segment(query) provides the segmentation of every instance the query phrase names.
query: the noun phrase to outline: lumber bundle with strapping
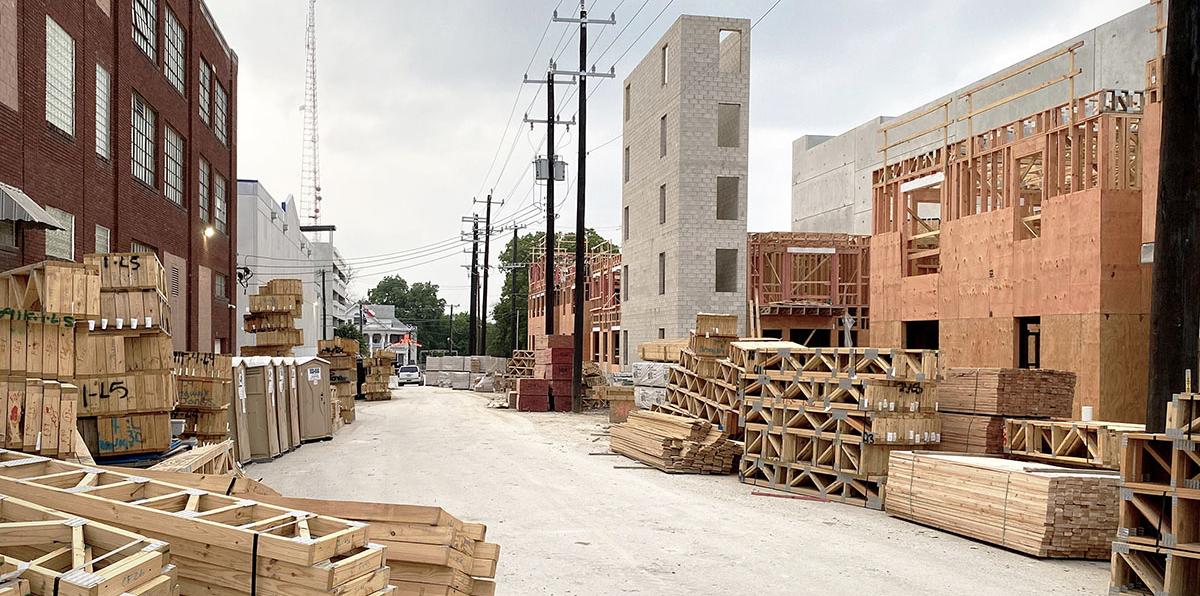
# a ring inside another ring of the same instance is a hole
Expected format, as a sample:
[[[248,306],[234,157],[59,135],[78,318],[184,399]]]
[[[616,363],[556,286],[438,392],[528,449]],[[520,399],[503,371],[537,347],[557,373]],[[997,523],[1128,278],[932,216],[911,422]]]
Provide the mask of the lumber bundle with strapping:
[[[1139,424],[1104,422],[1089,422],[1069,420],[1046,420],[1006,419],[1004,452],[1016,458],[1041,461],[1062,465],[1109,469],[1119,469],[1121,436],[1130,432],[1144,432],[1146,426]]]
[[[1038,369],[978,368],[949,368],[941,382],[939,392],[940,410],[949,412],[996,415],[1013,417],[1071,418],[1076,376],[1073,372]]]
[[[376,349],[371,358],[365,359],[364,364],[367,370],[366,378],[362,386],[362,392],[366,401],[385,401],[391,399],[391,391],[389,387],[389,381],[394,372],[394,367],[396,360],[396,353],[388,349]]]
[[[0,594],[9,581],[20,580],[27,591],[15,591],[11,593],[52,596],[114,596],[130,594],[149,596],[169,596],[175,593],[175,568],[170,563],[167,544],[121,529],[51,509],[35,503],[0,494],[0,557],[3,561]]]
[[[368,545],[365,524],[182,486],[123,473],[0,450],[0,493],[37,502],[74,515],[85,515],[170,544],[171,562],[177,566],[182,594],[369,594],[384,589],[389,579],[382,546]]]
[[[707,421],[719,427],[728,437],[739,438],[742,433],[738,418],[738,408],[741,368],[731,365],[728,359],[731,344],[737,341],[737,317],[733,315],[699,313],[696,320],[696,330],[691,333],[686,344],[675,359],[679,364],[671,366],[667,373],[665,399],[651,406],[652,411],[692,417]]]
[[[1039,557],[1107,559],[1117,520],[1116,504],[1119,479],[1115,473],[1077,470],[1043,464],[1007,460],[996,457],[930,452],[896,451],[891,454],[885,508],[890,515],[981,540]]]
[[[638,345],[638,357],[642,360],[650,362],[678,363],[683,350],[688,347],[688,338],[664,339],[644,342]]]
[[[357,373],[357,365],[356,360],[360,349],[358,341],[344,338],[336,338],[329,340],[318,340],[318,348],[320,357],[330,362],[330,387],[337,399],[330,399],[337,402],[337,419],[342,423],[348,424],[353,422],[355,418],[354,402],[356,393]]]
[[[258,293],[249,297],[249,312],[244,315],[243,326],[244,330],[255,335],[255,346],[241,346],[241,355],[247,357],[259,356],[280,357],[292,357],[294,347],[304,344],[303,332],[296,327],[295,320],[301,317],[303,306],[303,282],[298,279],[274,279],[259,287]]]
[[[627,422],[610,427],[611,450],[666,472],[681,473],[722,474],[731,473],[734,461],[741,452],[740,445],[725,438],[721,431],[708,422],[692,418],[652,412],[636,411],[629,413]]]

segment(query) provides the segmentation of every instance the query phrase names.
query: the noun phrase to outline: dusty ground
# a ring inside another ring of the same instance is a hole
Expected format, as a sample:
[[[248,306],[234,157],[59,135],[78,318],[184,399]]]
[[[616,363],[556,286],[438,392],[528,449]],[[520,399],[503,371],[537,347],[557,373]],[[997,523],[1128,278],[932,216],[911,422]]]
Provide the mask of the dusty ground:
[[[590,454],[607,451],[606,418],[598,415],[532,414],[486,408],[484,395],[415,386],[396,391],[392,402],[357,403],[358,421],[342,429],[333,441],[306,445],[274,462],[250,466],[247,472],[286,493],[299,496],[387,501],[440,506],[462,519],[487,523],[489,541],[502,545],[497,592],[507,596],[647,594],[656,596],[725,594],[1020,595],[1107,593],[1107,563],[1039,560],[895,519],[882,513],[846,505],[757,496],[733,476],[673,476],[650,470],[614,468],[632,464],[625,458]]]

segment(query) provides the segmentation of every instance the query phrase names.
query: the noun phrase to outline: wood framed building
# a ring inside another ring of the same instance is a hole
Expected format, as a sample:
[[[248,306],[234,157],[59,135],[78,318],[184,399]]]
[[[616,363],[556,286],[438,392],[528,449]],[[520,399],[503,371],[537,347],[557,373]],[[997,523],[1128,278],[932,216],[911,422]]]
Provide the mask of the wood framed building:
[[[584,360],[596,363],[604,372],[617,372],[623,364],[621,338],[621,257],[620,253],[596,252],[585,255],[588,281],[585,286],[585,311],[584,328],[589,330],[584,342]],[[555,253],[555,334],[570,335],[574,327],[574,308],[575,269],[573,251],[560,250]],[[533,336],[545,334],[545,246],[536,246],[532,252],[528,280],[528,345],[533,346]]]
[[[852,345],[868,345],[869,313],[869,236],[808,232],[749,233],[747,240],[747,267],[748,289],[747,298],[751,335],[784,339],[810,347],[834,347],[847,345],[847,337]],[[848,330],[846,316],[850,317]]]

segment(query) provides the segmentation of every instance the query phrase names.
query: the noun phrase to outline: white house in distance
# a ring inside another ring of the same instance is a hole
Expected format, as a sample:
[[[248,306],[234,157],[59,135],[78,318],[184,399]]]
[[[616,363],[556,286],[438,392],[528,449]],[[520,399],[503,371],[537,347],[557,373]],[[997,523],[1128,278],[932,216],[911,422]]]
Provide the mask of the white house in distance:
[[[361,309],[362,318],[361,327],[368,349],[372,352],[377,349],[387,348],[397,352],[397,361],[405,364],[417,361],[417,346],[414,335],[416,330],[415,326],[405,323],[396,318],[394,305],[362,304]],[[351,305],[346,318],[356,324],[360,324],[360,309],[358,305]]]

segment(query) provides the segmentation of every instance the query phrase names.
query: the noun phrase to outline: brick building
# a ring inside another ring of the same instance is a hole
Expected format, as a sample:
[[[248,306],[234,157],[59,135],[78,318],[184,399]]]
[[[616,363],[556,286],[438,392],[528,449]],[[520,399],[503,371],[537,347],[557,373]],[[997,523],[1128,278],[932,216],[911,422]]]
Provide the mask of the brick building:
[[[686,337],[699,311],[737,314],[744,321],[746,288],[745,263],[749,109],[750,21],[743,19],[682,15],[624,81],[622,229],[622,282],[621,343],[634,361],[638,344],[652,339]]]
[[[42,0],[0,0],[0,182],[9,186],[1,196],[0,267],[8,268],[49,258],[79,261],[88,252],[154,251],[167,267],[176,349],[232,352],[236,321],[229,300],[235,275],[236,211],[230,204],[235,191],[237,57],[227,44],[202,0],[79,0],[65,3]],[[19,205],[30,205],[61,224],[61,230],[46,230],[25,220]]]
[[[621,328],[621,254],[614,252],[590,252],[585,256],[587,280],[585,286],[584,327],[588,332],[584,342],[584,359],[597,364],[604,372],[617,372],[626,361],[622,359]],[[554,321],[556,334],[572,336],[574,327],[575,299],[575,275],[574,252],[561,250],[556,251]],[[535,336],[545,334],[545,293],[546,289],[544,245],[539,245],[533,250],[528,277],[527,346],[533,346]]]

